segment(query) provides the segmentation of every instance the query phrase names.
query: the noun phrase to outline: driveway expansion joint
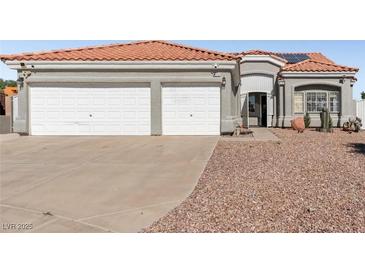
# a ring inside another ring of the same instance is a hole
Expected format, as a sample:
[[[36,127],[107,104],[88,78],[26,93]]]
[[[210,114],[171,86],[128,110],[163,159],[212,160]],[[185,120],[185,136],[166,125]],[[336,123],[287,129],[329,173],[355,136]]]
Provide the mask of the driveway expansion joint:
[[[96,225],[92,224],[82,221],[64,216],[57,214],[52,213],[52,216],[48,216],[51,218],[56,218],[45,223],[34,228],[34,230],[39,230],[40,228],[50,224],[57,221],[58,220],[64,220],[73,222],[77,223],[94,228],[96,228],[106,232],[115,232],[117,231],[112,231],[111,229]],[[18,210],[26,211],[41,215],[44,215],[44,211],[37,210],[33,209],[16,206],[13,205],[0,203],[0,207],[5,207]],[[54,222],[49,222],[52,221]]]
[[[142,207],[132,208],[121,210],[111,212],[84,217],[76,219],[78,221],[82,221],[96,218],[110,216],[119,214],[128,213],[136,211],[137,212],[141,210],[152,208],[164,205],[180,203],[183,202],[180,200],[175,200],[177,201],[172,201],[159,203],[145,206]]]

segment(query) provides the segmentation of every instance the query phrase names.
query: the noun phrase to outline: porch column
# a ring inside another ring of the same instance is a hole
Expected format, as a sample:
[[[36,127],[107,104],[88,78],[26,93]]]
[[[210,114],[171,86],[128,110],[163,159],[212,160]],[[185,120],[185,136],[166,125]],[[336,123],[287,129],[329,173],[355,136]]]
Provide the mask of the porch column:
[[[152,80],[150,86],[151,84],[151,135],[162,135],[162,118],[161,93],[161,84],[159,80]]]
[[[355,115],[356,110],[354,108],[352,96],[352,84],[350,79],[345,79],[343,84],[342,85],[340,93],[341,100],[340,104],[341,118],[340,125],[341,125],[345,122],[351,117]]]
[[[280,80],[278,81],[279,85],[279,96],[277,104],[278,104],[278,111],[277,126],[282,127],[284,126],[284,119],[285,113],[284,106],[285,108],[284,95],[285,80]]]

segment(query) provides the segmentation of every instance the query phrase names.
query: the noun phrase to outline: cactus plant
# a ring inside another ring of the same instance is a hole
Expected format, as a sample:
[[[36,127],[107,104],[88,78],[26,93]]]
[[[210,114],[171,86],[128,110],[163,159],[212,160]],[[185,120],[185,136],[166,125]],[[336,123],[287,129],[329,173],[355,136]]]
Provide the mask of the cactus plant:
[[[343,130],[345,131],[354,132],[358,132],[360,131],[362,126],[362,122],[361,118],[357,117],[355,118],[349,118],[349,120],[343,124]]]
[[[321,127],[318,130],[322,132],[333,132],[332,126],[333,126],[332,118],[331,117],[328,108],[324,107],[322,110],[322,111],[320,114],[321,123]]]
[[[304,117],[305,128],[309,128],[311,123],[311,119],[308,113],[306,113]]]

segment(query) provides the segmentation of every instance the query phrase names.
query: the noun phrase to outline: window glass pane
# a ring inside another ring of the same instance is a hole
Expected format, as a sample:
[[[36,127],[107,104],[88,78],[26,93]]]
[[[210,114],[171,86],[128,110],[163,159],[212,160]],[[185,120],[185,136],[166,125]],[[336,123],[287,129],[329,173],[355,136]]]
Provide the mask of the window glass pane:
[[[255,97],[256,99],[255,95],[250,95],[249,98],[249,112],[253,112],[254,114],[255,110],[255,104],[256,106],[255,101]]]
[[[339,92],[331,92],[329,95],[329,108],[331,112],[339,112],[340,105],[339,102],[340,98],[339,97]]]
[[[315,110],[315,93],[307,93],[307,111],[310,112],[314,112]]]
[[[294,94],[294,112],[297,113],[303,113],[304,111],[304,94],[302,93],[298,93]]]
[[[308,92],[307,95],[307,111],[310,112],[318,112],[322,111],[323,108],[327,106],[327,94],[323,92]]]

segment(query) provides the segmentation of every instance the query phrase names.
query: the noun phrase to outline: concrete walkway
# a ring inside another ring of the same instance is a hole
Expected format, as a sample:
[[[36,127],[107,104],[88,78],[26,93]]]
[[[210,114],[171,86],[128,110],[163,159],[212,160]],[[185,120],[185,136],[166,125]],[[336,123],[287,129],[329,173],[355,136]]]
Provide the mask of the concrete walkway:
[[[110,136],[100,137],[92,136],[56,137],[24,136],[0,142],[1,155],[0,178],[0,232],[137,232],[164,215],[179,204],[192,192],[212,153],[219,137],[189,137],[165,136],[153,137],[149,136],[123,137]]]
[[[253,137],[255,141],[279,141],[280,139],[275,135],[272,132],[269,128],[251,128],[251,129],[253,132]]]
[[[244,135],[233,137],[222,137],[221,140],[228,141],[241,141],[245,142],[262,141],[270,141],[279,142],[280,140],[277,136],[273,134],[271,130],[268,128],[258,128],[260,127],[254,128],[255,127],[249,129],[253,132],[252,134]]]

